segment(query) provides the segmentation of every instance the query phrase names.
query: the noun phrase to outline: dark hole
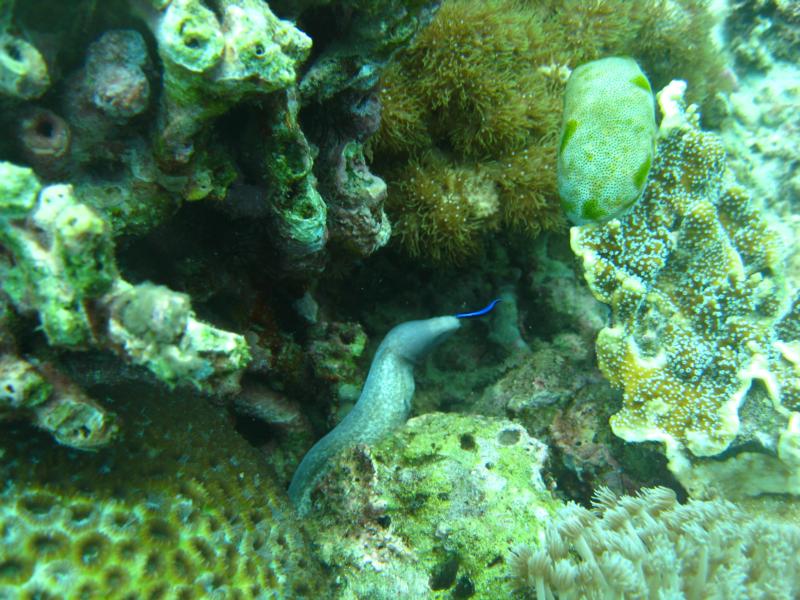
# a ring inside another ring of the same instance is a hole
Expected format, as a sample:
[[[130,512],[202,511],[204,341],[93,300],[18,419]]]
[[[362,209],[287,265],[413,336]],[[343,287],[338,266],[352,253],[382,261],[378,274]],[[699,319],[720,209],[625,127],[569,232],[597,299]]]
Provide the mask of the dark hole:
[[[379,525],[384,528],[388,528],[391,523],[391,519],[388,515],[379,516],[376,520]]]
[[[22,56],[18,47],[14,44],[9,43],[5,45],[4,49],[8,56],[13,60],[17,62],[21,62]]]
[[[441,563],[431,575],[429,584],[432,590],[443,590],[451,588],[455,583],[459,565],[458,558],[454,556],[447,559],[445,562]]]
[[[476,449],[476,442],[474,438],[471,434],[464,434],[460,436],[460,445],[463,450],[468,450],[470,451]]]
[[[521,435],[519,430],[513,429],[506,429],[499,433],[498,437],[498,441],[503,445],[512,445],[516,444],[519,440]]]
[[[498,565],[502,563],[504,561],[503,560],[502,556],[497,555],[499,556],[494,557],[487,565],[487,569]]]
[[[183,41],[185,45],[186,46],[193,49],[194,49],[198,48],[200,44],[198,39],[193,37],[191,37]]]
[[[453,591],[453,598],[455,599],[468,598],[474,595],[475,591],[475,585],[468,576],[461,576],[459,579]]]
[[[265,51],[265,49],[263,45],[259,43],[255,45],[254,50],[255,55],[260,57],[264,55]]]
[[[42,137],[49,138],[53,136],[55,129],[53,124],[51,120],[46,118],[40,118],[37,123],[35,128],[36,134]]]

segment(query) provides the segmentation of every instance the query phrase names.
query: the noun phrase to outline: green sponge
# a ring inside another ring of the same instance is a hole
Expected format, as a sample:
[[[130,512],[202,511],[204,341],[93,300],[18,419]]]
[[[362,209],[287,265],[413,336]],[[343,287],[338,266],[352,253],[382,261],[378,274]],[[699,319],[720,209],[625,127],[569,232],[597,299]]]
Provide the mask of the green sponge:
[[[582,65],[574,70],[567,83],[564,100],[564,109],[557,168],[558,187],[563,207],[569,219],[575,224],[602,221],[621,216],[636,202],[643,192],[654,155],[656,132],[654,96],[647,78],[633,59],[625,57],[609,57]]]

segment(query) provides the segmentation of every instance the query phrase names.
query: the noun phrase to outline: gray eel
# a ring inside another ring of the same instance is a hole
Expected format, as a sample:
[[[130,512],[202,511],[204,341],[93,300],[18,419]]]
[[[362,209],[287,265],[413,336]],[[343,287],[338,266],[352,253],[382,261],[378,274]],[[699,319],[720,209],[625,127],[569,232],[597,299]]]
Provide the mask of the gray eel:
[[[413,372],[414,364],[440,342],[460,327],[460,320],[454,316],[442,316],[424,320],[410,321],[399,325],[390,330],[380,345],[374,357],[365,383],[357,403],[339,424],[312,447],[302,460],[293,477],[288,491],[290,499],[301,514],[308,511],[310,493],[330,466],[332,458],[344,450],[359,444],[373,444],[405,423],[411,411],[411,403],[415,387]]]

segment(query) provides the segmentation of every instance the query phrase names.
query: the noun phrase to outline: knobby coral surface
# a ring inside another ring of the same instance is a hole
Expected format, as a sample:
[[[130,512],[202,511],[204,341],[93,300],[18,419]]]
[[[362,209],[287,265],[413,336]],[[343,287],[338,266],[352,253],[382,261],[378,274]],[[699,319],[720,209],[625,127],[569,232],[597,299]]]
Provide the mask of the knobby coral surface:
[[[612,306],[613,323],[601,331],[596,342],[600,369],[613,384],[623,389],[623,407],[610,421],[616,434],[629,441],[663,441],[672,469],[693,492],[703,494],[712,474],[691,475],[691,458],[716,456],[726,450],[743,430],[740,410],[758,404],[774,415],[774,420],[745,416],[744,430],[759,429],[779,459],[773,467],[783,479],[783,491],[798,493],[797,452],[777,444],[779,438],[796,439],[791,424],[797,417],[797,316],[791,308],[791,291],[787,289],[780,236],[772,229],[756,201],[726,175],[723,146],[714,135],[700,130],[696,113],[682,105],[682,86],[676,81],[658,96],[665,117],[661,126],[656,162],[644,198],[629,215],[605,223],[572,228],[572,248],[583,264],[586,279],[596,298]],[[766,483],[747,492],[776,491],[780,484]],[[761,382],[768,398],[767,402],[755,381]]]

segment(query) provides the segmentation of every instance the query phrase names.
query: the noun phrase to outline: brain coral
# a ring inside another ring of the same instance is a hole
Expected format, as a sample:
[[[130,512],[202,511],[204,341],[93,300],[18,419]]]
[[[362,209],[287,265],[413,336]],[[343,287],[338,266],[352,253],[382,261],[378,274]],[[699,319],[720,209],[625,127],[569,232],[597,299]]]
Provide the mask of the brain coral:
[[[2,432],[4,453],[0,474],[5,485],[0,495],[0,598],[50,599],[251,598],[306,598],[318,574],[306,553],[302,536],[282,509],[283,499],[254,450],[236,435],[225,414],[199,398],[169,394],[142,386],[93,390],[98,395],[111,395],[123,421],[121,442],[96,454],[80,454],[56,445],[43,435],[5,425]]]
[[[764,409],[774,413],[774,420],[761,439],[795,436],[794,430],[778,431],[793,421],[791,395],[782,396],[781,390],[796,390],[798,373],[790,323],[797,317],[791,310],[785,279],[780,237],[768,224],[757,204],[725,174],[724,150],[716,136],[700,130],[696,113],[682,111],[680,85],[673,84],[658,96],[664,114],[657,156],[646,194],[629,214],[604,224],[589,224],[572,228],[572,248],[582,261],[586,279],[595,296],[613,308],[613,324],[601,331],[596,342],[599,365],[607,379],[624,390],[622,409],[610,420],[614,433],[629,441],[664,441],[671,468],[687,486],[689,459],[716,455],[727,449],[740,431],[740,409],[756,379],[762,381],[769,397]],[[800,492],[796,481],[784,490]],[[793,461],[792,452],[784,452],[783,461]]]

